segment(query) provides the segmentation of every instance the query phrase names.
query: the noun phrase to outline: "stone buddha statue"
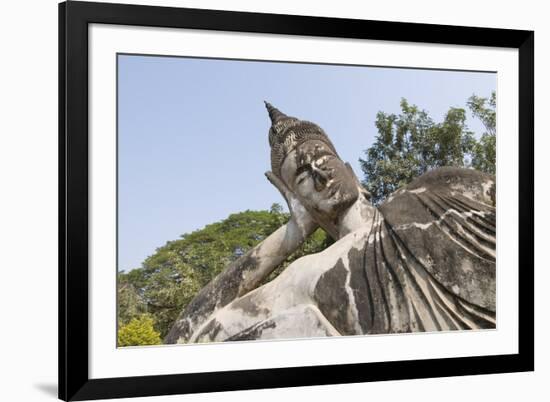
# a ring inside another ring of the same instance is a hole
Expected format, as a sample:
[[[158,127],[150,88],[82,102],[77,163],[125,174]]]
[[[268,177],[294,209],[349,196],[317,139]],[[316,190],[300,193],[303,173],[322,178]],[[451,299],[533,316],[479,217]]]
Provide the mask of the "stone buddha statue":
[[[265,175],[286,199],[291,215],[290,220],[242,257],[229,266],[198,293],[177,319],[164,343],[215,342],[223,341],[458,330],[496,328],[495,230],[495,177],[474,170],[449,167],[432,170],[390,195],[382,205],[375,207],[369,201],[370,196],[360,183],[350,166],[341,160],[328,136],[318,125],[287,116],[266,102],[272,125],[269,131],[272,170]],[[336,241],[322,252],[297,259],[272,281],[260,286],[266,277],[307,239],[320,226]]]

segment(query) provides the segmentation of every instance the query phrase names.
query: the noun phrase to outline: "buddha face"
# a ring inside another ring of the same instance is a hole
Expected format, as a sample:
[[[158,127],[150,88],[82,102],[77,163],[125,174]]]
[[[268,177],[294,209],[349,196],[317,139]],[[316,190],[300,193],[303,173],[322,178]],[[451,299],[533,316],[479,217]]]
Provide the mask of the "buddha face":
[[[357,200],[359,193],[355,178],[350,170],[346,166],[323,141],[311,140],[302,144],[288,154],[281,167],[281,175],[284,182],[300,199],[304,205],[309,211],[330,219],[337,217],[339,213],[346,209]]]

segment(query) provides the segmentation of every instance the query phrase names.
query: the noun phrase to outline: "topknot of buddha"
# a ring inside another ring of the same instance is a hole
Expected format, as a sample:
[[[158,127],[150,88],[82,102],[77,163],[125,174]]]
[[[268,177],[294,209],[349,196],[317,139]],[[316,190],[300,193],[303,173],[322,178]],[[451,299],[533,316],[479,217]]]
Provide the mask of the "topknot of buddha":
[[[287,155],[293,150],[306,141],[317,140],[326,144],[333,153],[337,156],[336,150],[328,137],[322,129],[314,123],[287,116],[269,103],[265,102],[272,124],[269,131],[269,142],[271,149],[271,164],[272,172],[279,177],[281,177],[281,167]]]

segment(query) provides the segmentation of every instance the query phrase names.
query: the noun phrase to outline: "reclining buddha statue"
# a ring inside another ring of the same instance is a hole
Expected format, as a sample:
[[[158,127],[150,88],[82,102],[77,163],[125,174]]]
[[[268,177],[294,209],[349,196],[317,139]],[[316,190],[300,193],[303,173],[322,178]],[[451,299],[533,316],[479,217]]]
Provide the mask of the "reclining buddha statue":
[[[266,173],[267,178],[280,192],[288,204],[290,220],[229,266],[200,291],[181,313],[165,339],[165,343],[217,342],[221,341],[379,334],[496,328],[495,227],[495,177],[472,169],[448,167],[431,170],[394,192],[378,207],[369,202],[370,195],[360,183],[350,166],[342,161],[330,139],[318,125],[288,116],[266,102],[271,124],[269,142],[271,149],[271,171]],[[319,253],[304,256],[294,261],[274,279],[262,285],[269,274],[302,244],[320,226],[335,242]]]

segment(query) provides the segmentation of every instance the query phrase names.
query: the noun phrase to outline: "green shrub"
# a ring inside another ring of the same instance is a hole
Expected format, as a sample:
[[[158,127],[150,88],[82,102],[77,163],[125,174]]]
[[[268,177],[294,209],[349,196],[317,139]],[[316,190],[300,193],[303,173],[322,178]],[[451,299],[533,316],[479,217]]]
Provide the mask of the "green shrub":
[[[156,345],[162,344],[159,331],[158,333],[154,328],[154,321],[152,317],[146,313],[137,318],[134,318],[127,324],[120,327],[118,331],[118,347],[129,346]]]

